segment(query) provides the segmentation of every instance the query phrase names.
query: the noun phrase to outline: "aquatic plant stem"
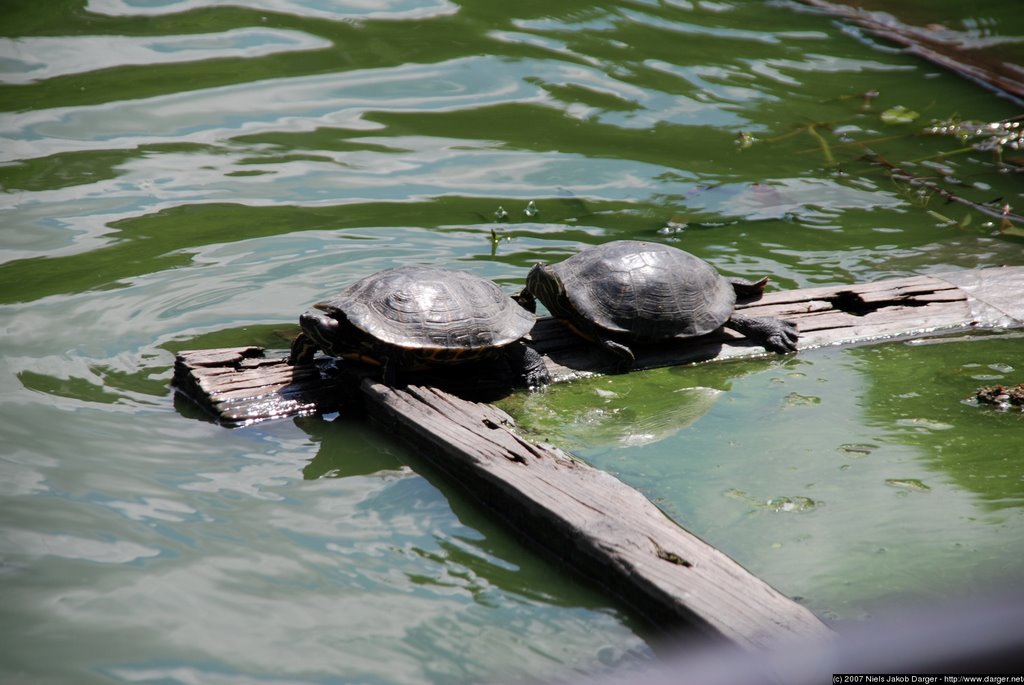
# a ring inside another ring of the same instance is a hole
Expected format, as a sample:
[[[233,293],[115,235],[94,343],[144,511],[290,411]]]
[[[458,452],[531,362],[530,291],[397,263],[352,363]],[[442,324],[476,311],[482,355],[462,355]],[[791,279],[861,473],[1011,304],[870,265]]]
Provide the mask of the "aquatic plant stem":
[[[1011,213],[1009,205],[999,208],[976,202],[958,195],[947,189],[933,182],[913,174],[887,160],[879,154],[870,151],[865,154],[866,159],[887,169],[895,179],[904,181],[911,185],[925,188],[935,193],[949,202],[956,202],[967,206],[989,216],[1000,219],[1003,223],[1003,227],[1010,222],[1019,222],[1024,223],[1024,216]]]
[[[834,166],[837,164],[827,140],[817,132],[815,124],[811,124],[807,128],[808,133],[817,140],[824,155],[827,166]]]

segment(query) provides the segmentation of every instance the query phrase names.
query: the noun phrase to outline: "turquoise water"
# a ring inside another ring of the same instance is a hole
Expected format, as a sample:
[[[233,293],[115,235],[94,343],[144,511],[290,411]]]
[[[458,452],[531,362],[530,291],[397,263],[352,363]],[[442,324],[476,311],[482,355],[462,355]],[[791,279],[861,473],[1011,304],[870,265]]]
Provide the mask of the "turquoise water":
[[[644,378],[600,377],[509,403],[533,435],[556,442],[641,489],[674,518],[704,536],[756,574],[828,619],[865,619],[895,602],[940,601],[1018,576],[1024,540],[1024,464],[1018,454],[1024,415],[981,408],[969,400],[977,386],[1003,382],[1020,373],[1020,338],[983,337],[965,340],[959,337],[849,349],[812,350],[785,361],[732,363],[647,372]],[[921,369],[942,369],[931,377]]]
[[[1015,151],[999,159],[957,139],[921,133],[933,119],[1004,120],[1021,114],[1018,105],[797,4],[753,2],[461,3],[433,0],[362,2],[5,2],[0,30],[0,401],[4,437],[0,453],[0,675],[13,682],[291,682],[450,683],[592,674],[651,659],[640,620],[523,546],[387,436],[347,415],[226,430],[205,422],[168,390],[175,350],[243,344],[285,348],[303,308],[355,279],[385,267],[416,262],[469,270],[515,291],[534,261],[565,257],[588,244],[625,237],[667,241],[701,255],[730,275],[772,275],[775,288],[847,282],[1024,262],[1019,226],[909,186],[864,158],[865,148],[986,207],[1024,206]],[[548,434],[642,490],[682,523],[827,619],[863,617],[893,596],[947,594],[1018,568],[1024,547],[1021,462],[1012,448],[1022,418],[961,403],[980,383],[1023,381],[1020,338],[999,336],[981,341],[822,350],[784,359],[634,374],[512,399]],[[994,2],[969,18],[944,8],[949,29],[1016,50],[1024,34],[1013,3]],[[913,123],[886,123],[881,113],[900,105],[920,114]],[[626,419],[592,430],[598,409]]]

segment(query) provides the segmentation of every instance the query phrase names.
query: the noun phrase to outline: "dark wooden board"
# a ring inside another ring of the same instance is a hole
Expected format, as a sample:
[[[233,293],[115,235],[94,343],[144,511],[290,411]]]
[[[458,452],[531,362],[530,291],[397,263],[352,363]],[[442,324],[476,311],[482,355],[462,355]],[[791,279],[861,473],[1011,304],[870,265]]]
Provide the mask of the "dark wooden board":
[[[762,648],[790,637],[821,638],[831,634],[828,628],[804,607],[786,597],[721,552],[676,524],[637,490],[551,446],[529,442],[516,433],[513,418],[490,404],[470,402],[432,388],[392,389],[368,379],[362,383],[370,414],[392,433],[406,438],[423,456],[520,533],[575,570],[598,582],[654,626],[669,630],[686,627],[751,648]]]
[[[741,304],[738,309],[749,316],[775,316],[796,321],[800,331],[799,349],[845,344],[858,344],[970,328],[1024,328],[1024,267],[1005,267],[885,280],[866,284],[828,286],[767,293],[755,302]],[[358,383],[367,373],[366,369],[318,358],[314,364],[292,367],[284,363],[285,351],[268,354],[258,346],[223,350],[182,351],[177,358],[174,383],[177,389],[227,426],[237,426],[268,419],[336,410],[343,398],[357,392]],[[543,355],[555,382],[565,382],[584,375],[611,372],[616,361],[594,345],[588,344],[551,317],[541,317],[530,335],[529,343]],[[765,350],[724,329],[705,337],[637,349],[636,370],[706,361],[771,355]]]
[[[756,301],[740,304],[737,309],[750,316],[774,316],[797,322],[800,333],[798,349],[847,344],[855,344],[916,336],[947,330],[1024,326],[1024,273],[1024,267],[998,268],[891,279],[865,284],[828,286],[767,293]],[[606,373],[612,370],[613,360],[595,347],[584,344],[556,320],[540,319],[531,334],[533,346],[547,358],[549,369],[556,380],[570,379],[582,373]],[[638,349],[636,370],[697,362],[771,355],[763,349],[725,328],[704,338]]]

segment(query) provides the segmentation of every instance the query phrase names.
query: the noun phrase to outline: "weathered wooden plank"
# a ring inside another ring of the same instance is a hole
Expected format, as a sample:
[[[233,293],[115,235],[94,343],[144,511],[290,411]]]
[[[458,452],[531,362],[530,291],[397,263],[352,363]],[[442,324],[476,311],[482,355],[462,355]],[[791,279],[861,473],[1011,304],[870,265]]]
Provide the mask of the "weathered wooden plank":
[[[764,294],[759,300],[738,305],[746,315],[783,317],[797,322],[800,333],[799,349],[868,342],[977,327],[1024,327],[1024,267],[1007,267],[885,280],[867,284],[823,286]],[[337,389],[354,384],[335,373],[323,373],[327,365],[290,367],[282,362],[285,352],[266,359],[261,348],[245,347],[226,350],[200,350],[180,353],[174,382],[184,394],[232,425],[260,420],[259,409],[271,412],[267,417],[337,409]],[[557,321],[545,316],[536,323],[528,342],[544,356],[555,382],[613,370],[615,361],[596,346],[584,342]],[[726,329],[701,338],[637,348],[636,369],[768,355],[766,351]],[[353,375],[362,378],[362,370],[354,370]]]
[[[224,425],[233,427],[270,419],[335,411],[346,388],[335,375],[323,371],[324,364],[294,367],[287,364],[283,354],[267,358],[262,347],[248,347],[182,351],[176,357],[174,384],[177,391],[190,399]]]
[[[392,433],[405,438],[427,459],[529,539],[583,575],[595,580],[651,624],[664,630],[693,629],[708,636],[723,637],[750,648],[762,647],[788,637],[818,637],[830,632],[813,614],[748,572],[731,559],[673,522],[637,490],[553,447],[533,443],[516,434],[512,417],[492,405],[470,402],[432,388],[392,389],[366,378],[361,386],[368,411]],[[327,386],[310,389],[295,399],[282,390],[266,393],[259,377],[242,366],[242,349],[181,352],[178,368],[188,368],[193,358],[204,364],[222,363],[223,367],[199,366],[194,371],[204,379],[222,378],[222,387],[240,388],[249,383],[257,395],[234,402],[234,392],[214,391],[207,402],[229,424],[244,424],[257,415],[329,406],[325,397],[308,398]],[[260,359],[261,366],[308,377],[310,373],[289,367],[281,357]],[[255,359],[256,350],[245,349],[245,359]]]
[[[431,388],[393,389],[367,379],[362,383],[370,414],[392,433],[406,437],[437,468],[449,475],[512,527],[578,571],[600,583],[656,626],[670,629],[686,626],[757,649],[791,637],[824,637],[830,632],[810,611],[775,590],[715,548],[680,527],[635,489],[555,448],[528,442],[514,432],[514,419],[492,406],[470,402]]]
[[[981,270],[967,270],[937,274],[937,278],[954,286],[967,295],[972,319],[987,327],[1017,328],[1024,326],[1024,267],[1004,267]]]

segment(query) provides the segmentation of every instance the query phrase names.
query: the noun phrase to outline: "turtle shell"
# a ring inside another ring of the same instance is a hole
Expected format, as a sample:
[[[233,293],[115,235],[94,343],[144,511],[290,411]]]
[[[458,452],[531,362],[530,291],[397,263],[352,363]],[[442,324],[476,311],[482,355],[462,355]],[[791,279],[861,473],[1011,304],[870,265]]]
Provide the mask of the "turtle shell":
[[[535,323],[535,316],[521,307],[495,283],[469,273],[423,266],[407,266],[380,271],[353,283],[336,296],[314,306],[336,318],[344,318],[374,341],[429,356],[432,352],[443,353],[446,358],[473,358],[486,351],[513,343],[527,334]]]
[[[732,316],[736,298],[733,286],[709,263],[685,251],[666,245],[637,241],[613,241],[581,252],[550,267],[563,286],[568,301],[578,315],[617,337],[640,342],[652,342],[669,338],[686,338],[710,333],[724,324]]]

